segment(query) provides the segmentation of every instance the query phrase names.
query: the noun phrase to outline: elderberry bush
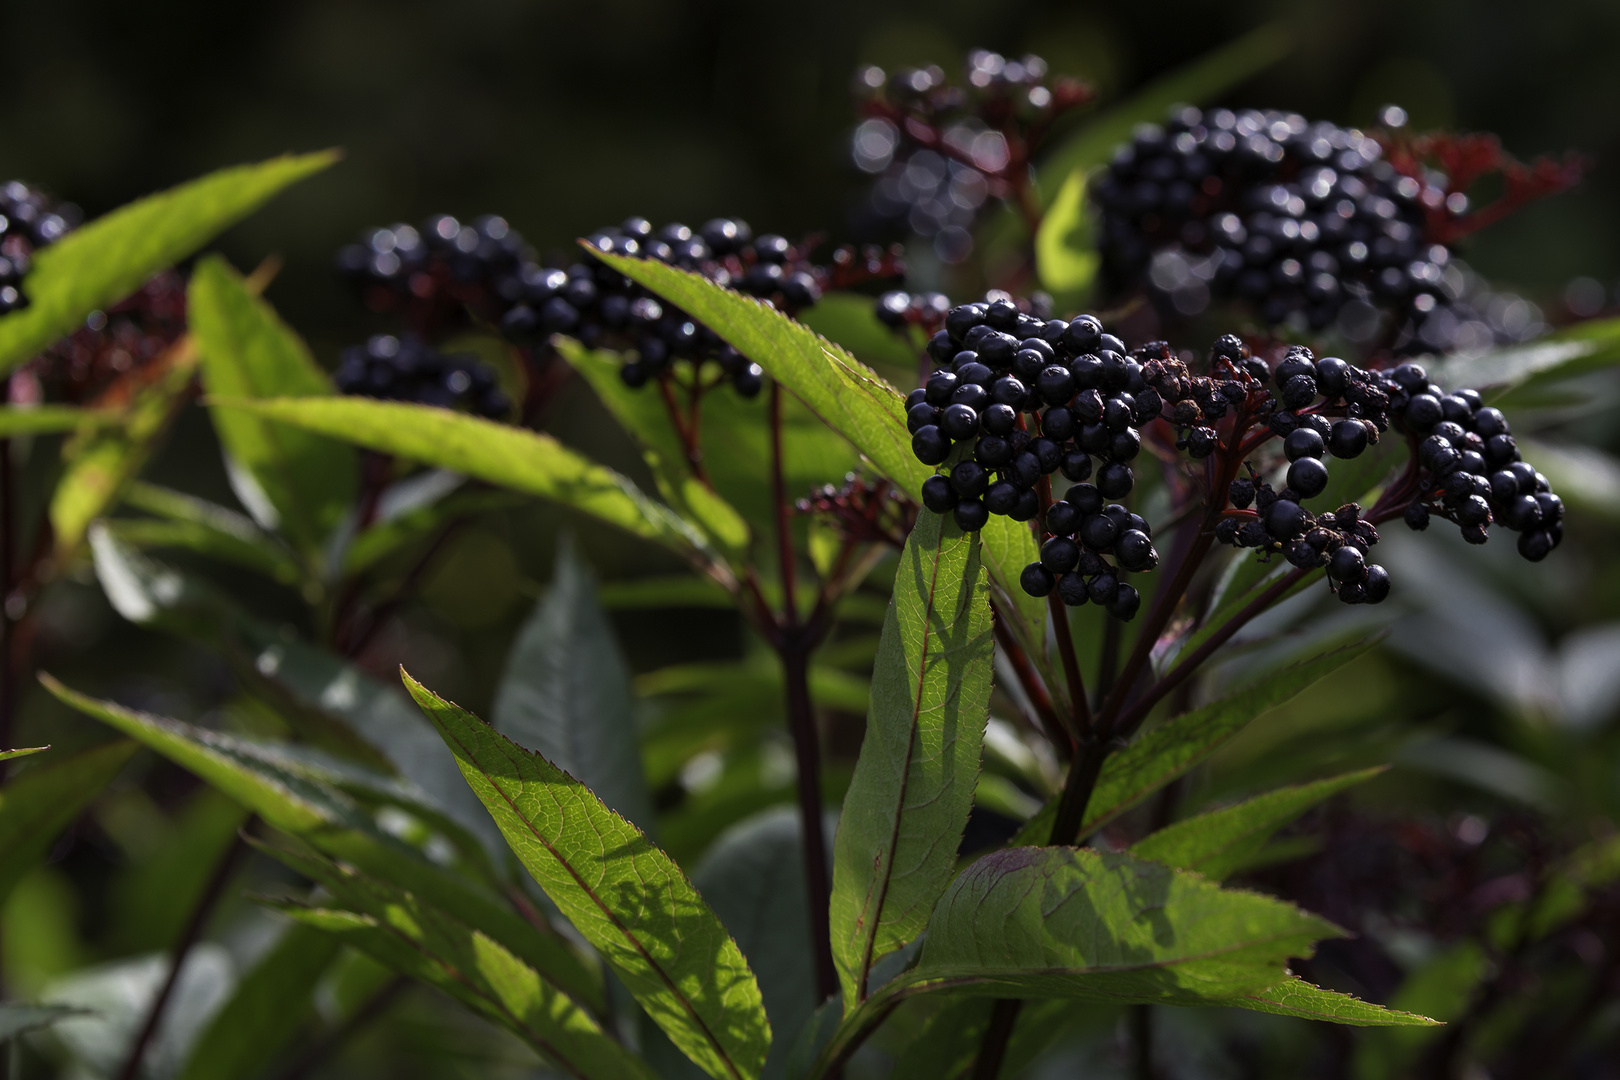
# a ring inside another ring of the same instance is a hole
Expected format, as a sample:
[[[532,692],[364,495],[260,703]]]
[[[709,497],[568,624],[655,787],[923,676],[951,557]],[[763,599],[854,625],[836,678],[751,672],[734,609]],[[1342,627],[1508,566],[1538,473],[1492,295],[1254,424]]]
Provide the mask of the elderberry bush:
[[[1449,190],[1446,176],[1430,169],[1418,177],[1397,171],[1374,136],[1287,112],[1186,108],[1174,112],[1164,126],[1143,125],[1090,189],[1101,212],[1101,279],[1116,295],[1143,286],[1162,306],[1184,316],[1199,313],[1214,299],[1246,301],[1269,325],[1300,318],[1314,330],[1337,324],[1351,339],[1365,340],[1383,310],[1397,323],[1397,347],[1410,351],[1452,348],[1460,326],[1489,325],[1463,299],[1464,279],[1449,247],[1427,226],[1433,211],[1458,215],[1467,208],[1466,195]]]
[[[334,380],[342,393],[461,410],[492,420],[504,420],[511,411],[511,401],[500,388],[493,371],[472,354],[445,355],[414,336],[399,337],[383,334],[373,336],[363,345],[344,349]]]
[[[28,302],[20,288],[22,280],[31,268],[33,253],[54,243],[79,223],[80,215],[78,208],[71,204],[58,204],[38,189],[16,180],[0,185],[0,315],[25,307]]]
[[[502,330],[515,341],[532,342],[555,333],[571,334],[588,346],[618,346],[633,349],[636,355],[620,369],[627,385],[638,387],[665,374],[678,364],[687,364],[698,378],[709,364],[744,397],[755,397],[762,385],[762,370],[685,312],[662,301],[601,262],[584,257],[565,269],[537,267],[524,271],[522,298],[502,317]],[[745,221],[718,217],[695,230],[676,222],[656,230],[645,218],[631,217],[616,228],[597,230],[586,241],[602,252],[653,259],[684,269],[768,302],[791,315],[816,304],[829,278],[829,269],[810,263],[803,248],[774,233],[755,237]]]
[[[1150,571],[1158,560],[1147,522],[1118,503],[1135,485],[1130,463],[1142,449],[1139,427],[1160,415],[1160,396],[1144,379],[1142,366],[1094,316],[1082,315],[1069,322],[1041,318],[1030,306],[1005,297],[952,308],[927,348],[939,368],[907,400],[907,422],[917,458],[936,467],[954,458],[949,470],[926,481],[921,493],[924,504],[937,513],[951,513],[961,529],[980,530],[994,513],[1029,522],[1041,514],[1041,493],[1059,471],[1072,484],[1066,497],[1046,508],[1041,559],[1024,570],[1020,583],[1031,595],[1044,596],[1055,590],[1066,604],[1098,603],[1120,619],[1131,619],[1140,605],[1139,591],[1119,579],[1125,573]]]

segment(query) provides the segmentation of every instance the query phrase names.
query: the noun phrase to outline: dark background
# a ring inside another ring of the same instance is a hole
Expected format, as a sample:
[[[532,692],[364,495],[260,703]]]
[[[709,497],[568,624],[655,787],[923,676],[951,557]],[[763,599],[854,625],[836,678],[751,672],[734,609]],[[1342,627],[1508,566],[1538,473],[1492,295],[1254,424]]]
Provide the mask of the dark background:
[[[291,192],[235,232],[225,246],[244,265],[276,250],[288,260],[272,297],[327,361],[366,324],[328,269],[332,252],[367,226],[444,211],[463,216],[499,212],[543,251],[635,212],[660,222],[741,213],[759,228],[793,235],[830,227],[837,236],[862,182],[848,162],[849,76],[857,63],[940,63],[953,72],[971,46],[1045,55],[1055,71],[1091,78],[1110,99],[1273,18],[1292,26],[1299,44],[1290,58],[1233,93],[1226,103],[1288,108],[1340,122],[1366,124],[1385,100],[1403,103],[1417,124],[1497,131],[1519,155],[1579,149],[1595,164],[1583,191],[1545,204],[1494,230],[1465,253],[1494,280],[1546,300],[1577,274],[1611,282],[1620,272],[1616,189],[1620,150],[1619,5],[1601,0],[1308,3],[913,3],[836,0],[779,4],[606,0],[583,4],[472,0],[449,4],[339,0],[269,4],[40,0],[8,3],[0,17],[9,105],[0,115],[0,171],[45,185],[93,213],[224,164],[331,145],[349,154],[340,168]]]

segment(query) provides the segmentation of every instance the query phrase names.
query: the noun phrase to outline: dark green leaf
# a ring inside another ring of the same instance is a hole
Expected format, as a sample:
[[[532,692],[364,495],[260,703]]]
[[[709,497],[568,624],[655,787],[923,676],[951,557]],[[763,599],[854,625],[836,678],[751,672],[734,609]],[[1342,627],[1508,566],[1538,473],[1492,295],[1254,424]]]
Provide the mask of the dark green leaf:
[[[735,601],[731,594],[711,579],[684,575],[672,577],[654,577],[603,583],[598,592],[599,601],[609,610],[627,610],[677,608],[733,608]]]
[[[0,1005],[0,1043],[7,1042],[20,1035],[47,1027],[61,1020],[86,1014],[85,1010],[63,1005],[35,1005],[8,1003]]]
[[[1106,760],[1087,808],[1080,835],[1090,834],[1171,781],[1189,771],[1259,715],[1291,699],[1324,676],[1360,656],[1377,642],[1367,641],[1318,655],[1267,675],[1255,685],[1158,725]],[[1056,815],[1056,797],[1020,829],[1011,844],[1044,844]]]
[[[312,852],[258,845],[276,858],[323,886],[332,896],[317,910],[287,903],[279,909],[308,925],[326,930],[392,968],[437,987],[518,1036],[567,1074],[585,1080],[617,1080],[622,1077],[654,1077],[642,1062],[604,1032],[588,1012],[494,940],[409,892],[324,859]]]
[[[0,789],[0,904],[7,898],[20,879],[42,861],[59,833],[75,820],[127,763],[138,746],[127,740],[117,740],[60,760],[43,762],[18,774]]]
[[[519,507],[525,502],[524,497],[512,492],[496,490],[461,490],[388,513],[379,513],[378,519],[351,541],[345,548],[342,563],[342,573],[346,576],[359,575],[410,544],[422,542],[455,521]],[[452,477],[459,483],[452,473],[433,472],[425,475],[432,478]],[[404,485],[396,485],[393,491]]]
[[[430,464],[518,491],[559,502],[645,539],[664,544],[685,557],[705,561],[706,541],[694,527],[641,492],[630,480],[566,448],[551,437],[440,408],[352,397],[216,402],[217,408],[229,407],[412,460]]]
[[[835,843],[831,938],[847,1010],[865,999],[872,963],[918,936],[927,924],[930,911],[955,872],[956,850],[972,804],[988,710],[994,647],[986,574],[980,562],[976,533],[963,533],[952,521],[924,510],[906,543],[878,650],[865,738],[844,806]]]
[[[631,824],[607,809],[589,789],[538,755],[525,751],[471,714],[441,699],[406,675],[406,685],[456,755],[465,777],[491,812],[518,858],[585,939],[598,949],[643,1008],[687,1055],[719,1080],[757,1077],[771,1041],[757,982],[740,951],[706,903],[672,861]]]
[[[1214,810],[1170,825],[1137,842],[1129,849],[1131,854],[1176,868],[1199,872],[1211,880],[1220,881],[1248,865],[1258,855],[1274,832],[1319,802],[1385,771],[1382,766],[1305,784],[1282,788],[1229,807]]]
[[[1107,1001],[1203,1004],[1262,991],[1285,981],[1288,957],[1310,957],[1317,940],[1344,935],[1334,924],[1280,901],[1250,893],[1225,890],[1201,877],[1123,855],[1071,848],[1020,848],[995,852],[978,860],[953,881],[933,912],[918,965],[902,979],[912,983],[949,985],[956,993],[1022,997],[1065,996]]]
[[[783,1033],[773,1044],[762,1073],[768,1078],[781,1075],[792,1035],[803,1026],[815,1009],[815,973],[810,943],[799,816],[795,809],[772,809],[731,828],[717,839],[693,872],[693,884],[706,896],[757,974],[764,1004],[773,1031]]]
[[[264,301],[251,293],[241,278],[223,260],[212,256],[197,263],[187,293],[188,317],[201,359],[201,375],[206,390],[216,398],[255,398],[331,395],[333,387],[302,341]],[[277,529],[289,538],[311,567],[320,566],[326,541],[353,499],[357,482],[355,455],[347,445],[235,410],[211,409],[214,425],[230,463],[253,478],[269,505],[249,507],[266,527]]]
[[[195,1042],[177,1080],[248,1080],[261,1074],[267,1061],[273,1060],[313,1015],[313,995],[317,981],[332,963],[342,945],[338,937],[296,924],[287,927],[273,947],[240,979],[229,1001],[212,1017]]]
[[[355,774],[359,770],[319,762],[310,752],[243,739],[130,710],[83,696],[42,674],[44,686],[66,704],[129,735],[181,766],[254,812],[272,826],[305,839],[374,876],[414,891],[495,939],[573,995],[595,1005],[601,998],[600,982],[558,936],[525,923],[459,867],[443,867],[380,830],[360,805],[330,782],[341,773]],[[375,778],[373,789],[386,788],[387,778]],[[120,742],[126,757],[132,746]]]
[[[0,751],[0,762],[33,755],[50,749],[49,745],[37,747],[23,748]]]
[[[553,583],[517,636],[508,658],[493,710],[494,728],[525,748],[537,752],[596,793],[609,808],[649,832],[654,823],[652,807],[642,770],[630,673],[608,620],[597,601],[590,573],[575,553],[573,542],[567,536],[559,546]]]
[[[282,189],[330,166],[338,154],[331,152],[283,156],[256,164],[226,168],[169,190],[132,202],[70,233],[56,243],[39,251],[22,287],[31,304],[0,321],[0,373],[32,358],[58,338],[73,332],[91,311],[109,306],[134,292],[155,274],[192,254],[222,231],[253,212]]]
[[[130,485],[125,497],[125,504],[155,515],[157,519],[120,519],[109,522],[109,528],[124,542],[136,547],[180,547],[258,572],[290,586],[298,582],[301,569],[291,551],[243,514],[185,493],[137,481]]]
[[[1609,318],[1580,323],[1533,342],[1472,354],[1461,354],[1433,364],[1434,378],[1452,390],[1468,388],[1504,391],[1529,382],[1562,377],[1610,366],[1620,361],[1620,318]]]

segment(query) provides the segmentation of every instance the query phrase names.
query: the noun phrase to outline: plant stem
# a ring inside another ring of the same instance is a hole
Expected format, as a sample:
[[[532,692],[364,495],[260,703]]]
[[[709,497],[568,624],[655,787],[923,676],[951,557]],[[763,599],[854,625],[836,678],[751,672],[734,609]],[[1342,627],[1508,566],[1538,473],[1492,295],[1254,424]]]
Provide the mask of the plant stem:
[[[276,1076],[276,1080],[301,1080],[310,1075],[360,1030],[381,1016],[409,985],[411,980],[399,975],[386,984],[337,1026],[306,1049]]]
[[[1061,758],[1066,761],[1072,759],[1077,745],[1074,737],[1064,725],[1046,688],[1024,650],[1011,633],[999,611],[992,605],[994,634],[1033,709],[1041,727]]]
[[[1134,1080],[1155,1080],[1157,1075],[1153,1061],[1153,1014],[1151,1005],[1139,1004],[1130,1007],[1130,1021]]]
[[[1071,728],[1073,737],[1077,740],[1085,738],[1092,728],[1093,719],[1068,620],[1067,610],[1054,591],[1047,596],[1059,652],[1071,700]]]
[[[999,999],[994,1002],[979,1054],[975,1062],[971,1080],[995,1080],[1004,1062],[1007,1048],[1023,1002],[1018,999]]]
[[[1098,665],[1098,680],[1096,692],[1100,701],[1107,699],[1114,687],[1119,664],[1119,657],[1123,623],[1110,615],[1104,615],[1103,640]]]
[[[15,478],[13,468],[10,439],[0,439],[0,749],[13,749],[14,719],[18,661],[15,637],[16,622],[11,615],[11,597],[15,585],[16,547]],[[0,765],[0,779],[9,771],[7,765]],[[9,388],[9,379],[0,385]]]
[[[170,970],[159,992],[150,1006],[144,1021],[117,1076],[119,1080],[134,1080],[139,1075],[144,1054],[156,1032],[167,1004],[177,984],[189,952],[201,935],[223,894],[239,856],[245,849],[245,825],[217,861],[174,946]]]
[[[782,405],[780,384],[773,380],[770,387],[770,415],[772,458],[772,491],[784,609],[774,639],[784,670],[784,685],[789,725],[796,753],[801,830],[812,946],[816,963],[818,1001],[825,1000],[837,992],[837,975],[830,949],[830,888],[820,782],[820,748],[808,678],[809,658],[815,642],[798,624],[796,597],[795,553],[791,530],[790,505],[786,497],[782,437]]]
[[[1071,845],[1077,842],[1087,806],[1104,761],[1115,745],[1111,742],[1092,738],[1082,743],[1079,755],[1071,766],[1062,791],[1057,812],[1047,844],[1052,846]]]

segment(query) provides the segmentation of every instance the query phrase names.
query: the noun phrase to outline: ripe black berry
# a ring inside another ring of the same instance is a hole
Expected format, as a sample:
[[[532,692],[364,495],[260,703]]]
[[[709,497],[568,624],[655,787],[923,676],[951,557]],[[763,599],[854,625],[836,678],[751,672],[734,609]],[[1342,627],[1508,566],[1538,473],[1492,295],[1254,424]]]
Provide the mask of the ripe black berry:
[[[1049,594],[1056,584],[1056,576],[1041,562],[1028,564],[1020,576],[1020,584],[1024,591],[1032,596],[1043,597]]]
[[[959,497],[951,482],[945,476],[935,475],[924,482],[921,491],[922,500],[927,509],[940,514],[948,513],[956,507]]]
[[[978,531],[988,522],[988,512],[985,502],[975,499],[965,499],[958,503],[953,512],[956,524],[964,531]]]

